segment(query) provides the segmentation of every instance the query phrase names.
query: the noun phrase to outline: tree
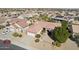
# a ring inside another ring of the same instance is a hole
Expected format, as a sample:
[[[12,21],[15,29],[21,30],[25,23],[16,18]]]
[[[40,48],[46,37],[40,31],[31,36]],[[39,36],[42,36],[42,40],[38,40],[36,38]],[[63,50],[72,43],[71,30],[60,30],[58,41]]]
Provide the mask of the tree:
[[[22,37],[22,34],[19,34],[19,37]]]
[[[47,14],[41,15],[40,13],[40,18],[45,21],[49,21],[49,18]]]
[[[41,40],[37,39],[35,41],[36,43],[40,41]]]
[[[58,27],[54,29],[54,37],[56,40],[57,41],[61,43],[67,42],[66,41],[69,36],[69,32],[67,30],[60,27]]]
[[[67,29],[68,26],[68,22],[66,21],[61,21],[62,27],[63,29]]]
[[[4,25],[0,25],[0,29],[2,29],[6,27]]]
[[[14,32],[13,35],[15,37],[22,37],[22,34],[20,34],[16,32]]]
[[[67,29],[68,25],[66,21],[62,21],[61,24],[63,25],[60,27],[56,27],[52,33],[53,37],[54,35],[55,40],[59,42],[59,43],[63,43],[66,42],[67,38],[69,38],[70,34]]]
[[[20,35],[16,32],[14,32],[13,35],[14,37],[18,37]]]

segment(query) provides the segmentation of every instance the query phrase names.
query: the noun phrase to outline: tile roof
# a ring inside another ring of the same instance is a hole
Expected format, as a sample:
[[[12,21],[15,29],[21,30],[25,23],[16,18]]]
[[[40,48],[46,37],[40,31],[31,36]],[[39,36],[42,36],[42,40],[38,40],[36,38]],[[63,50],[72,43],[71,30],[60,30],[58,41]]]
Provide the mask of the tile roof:
[[[35,33],[39,32],[40,30],[44,28],[49,29],[53,29],[58,26],[62,26],[60,24],[49,22],[41,21],[39,21],[37,22],[29,28],[27,30],[28,32]]]
[[[28,26],[27,20],[23,19],[19,19],[15,18],[11,20],[11,23],[14,24],[15,24],[15,23],[24,28],[24,27]]]

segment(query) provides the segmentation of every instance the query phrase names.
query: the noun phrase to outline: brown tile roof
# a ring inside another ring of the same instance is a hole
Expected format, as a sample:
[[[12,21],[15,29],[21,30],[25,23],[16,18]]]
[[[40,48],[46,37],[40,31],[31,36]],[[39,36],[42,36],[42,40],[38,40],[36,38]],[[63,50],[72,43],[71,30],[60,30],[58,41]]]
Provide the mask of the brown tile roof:
[[[14,18],[16,19],[12,19],[11,22],[13,25],[15,23],[24,28],[28,26],[29,24],[28,25],[27,20],[23,19],[22,19]]]
[[[35,33],[39,32],[42,28],[51,29],[53,29],[58,26],[62,26],[60,24],[49,22],[41,21],[39,21],[37,22],[28,29],[27,30],[28,32]]]

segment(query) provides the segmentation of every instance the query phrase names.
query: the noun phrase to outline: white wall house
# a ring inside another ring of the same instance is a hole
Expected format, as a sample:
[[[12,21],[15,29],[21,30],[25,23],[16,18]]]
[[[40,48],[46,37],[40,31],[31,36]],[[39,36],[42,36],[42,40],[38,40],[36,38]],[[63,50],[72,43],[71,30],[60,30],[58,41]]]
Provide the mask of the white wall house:
[[[42,30],[42,27],[41,29],[34,33],[29,31],[27,31],[27,35],[29,35],[35,37],[36,34],[40,34]]]
[[[28,25],[27,20],[21,19],[15,19],[9,23],[12,24],[10,26],[10,30],[14,32],[14,31],[18,32],[22,32],[26,31],[26,30],[29,26],[28,27],[29,23]]]
[[[29,35],[35,37],[36,34],[40,34],[44,27],[45,28],[48,30],[52,30],[56,27],[60,27],[62,25],[59,23],[55,23],[42,21],[37,21],[39,22],[36,22],[26,30],[28,36]]]
[[[35,33],[27,32],[27,35],[35,37],[36,34]]]

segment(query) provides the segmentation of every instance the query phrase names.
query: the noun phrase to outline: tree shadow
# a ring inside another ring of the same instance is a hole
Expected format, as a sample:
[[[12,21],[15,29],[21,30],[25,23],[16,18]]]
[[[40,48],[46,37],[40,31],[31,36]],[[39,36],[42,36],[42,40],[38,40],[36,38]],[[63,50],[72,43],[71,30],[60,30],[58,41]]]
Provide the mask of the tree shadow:
[[[47,33],[50,38],[55,41],[56,41],[54,35],[54,33],[50,32],[52,31],[47,30]],[[52,34],[53,34],[53,35],[52,36]]]

